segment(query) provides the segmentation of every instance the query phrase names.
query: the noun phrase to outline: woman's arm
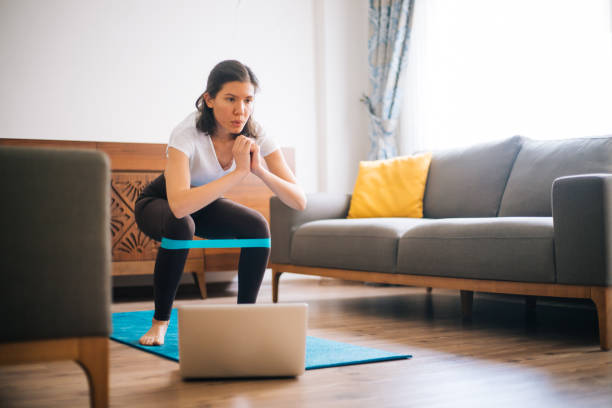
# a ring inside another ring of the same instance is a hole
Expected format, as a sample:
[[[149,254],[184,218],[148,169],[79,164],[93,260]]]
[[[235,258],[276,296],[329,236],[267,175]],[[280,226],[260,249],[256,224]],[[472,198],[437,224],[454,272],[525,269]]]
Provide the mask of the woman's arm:
[[[249,153],[252,142],[244,137],[236,139],[232,150],[236,166],[234,171],[220,178],[202,186],[191,188],[190,183],[189,159],[184,153],[172,147],[168,148],[168,157],[165,172],[167,195],[170,208],[176,218],[182,218],[201,209],[219,197],[246,177],[250,171],[250,160]]]
[[[259,147],[254,142],[252,146],[253,154],[251,165],[252,172],[260,178],[274,193],[282,201],[291,208],[302,211],[306,208],[306,197],[304,192],[298,184],[296,179],[286,162],[280,149],[275,150],[264,158],[269,171],[259,165]]]

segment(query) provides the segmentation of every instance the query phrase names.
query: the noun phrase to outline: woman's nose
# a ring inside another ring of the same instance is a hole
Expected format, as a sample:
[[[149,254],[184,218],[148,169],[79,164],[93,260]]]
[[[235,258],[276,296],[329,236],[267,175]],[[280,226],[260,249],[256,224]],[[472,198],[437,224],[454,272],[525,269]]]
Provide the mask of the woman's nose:
[[[243,102],[238,102],[235,107],[235,113],[238,114],[243,114],[246,112],[247,108],[246,104]]]

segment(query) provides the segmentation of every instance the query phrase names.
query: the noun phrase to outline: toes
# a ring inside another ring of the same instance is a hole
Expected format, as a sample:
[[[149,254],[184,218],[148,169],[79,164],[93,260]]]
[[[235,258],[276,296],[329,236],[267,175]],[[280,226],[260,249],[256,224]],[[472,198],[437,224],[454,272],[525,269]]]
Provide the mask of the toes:
[[[166,330],[156,330],[152,329],[140,338],[139,343],[145,346],[159,346],[164,344],[165,334]]]
[[[164,338],[160,336],[143,336],[139,341],[140,345],[150,346],[163,345],[164,343]]]
[[[140,344],[147,346],[155,345],[156,339],[156,337],[155,336],[147,335],[143,335],[140,340]]]

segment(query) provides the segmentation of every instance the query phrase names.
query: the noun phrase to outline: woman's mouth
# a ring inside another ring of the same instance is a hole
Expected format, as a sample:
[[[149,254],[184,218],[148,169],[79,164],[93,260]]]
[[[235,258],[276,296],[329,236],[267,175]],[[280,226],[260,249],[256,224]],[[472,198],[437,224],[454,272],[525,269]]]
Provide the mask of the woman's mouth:
[[[235,127],[242,126],[243,122],[242,124],[242,121],[231,121],[231,124]]]

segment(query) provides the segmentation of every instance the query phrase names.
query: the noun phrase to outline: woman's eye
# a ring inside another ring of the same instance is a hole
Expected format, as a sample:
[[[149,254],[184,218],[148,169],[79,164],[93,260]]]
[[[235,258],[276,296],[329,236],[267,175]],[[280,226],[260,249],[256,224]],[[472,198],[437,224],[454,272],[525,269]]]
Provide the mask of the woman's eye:
[[[234,100],[234,98],[229,97],[225,99],[228,101],[231,102],[235,101]]]

